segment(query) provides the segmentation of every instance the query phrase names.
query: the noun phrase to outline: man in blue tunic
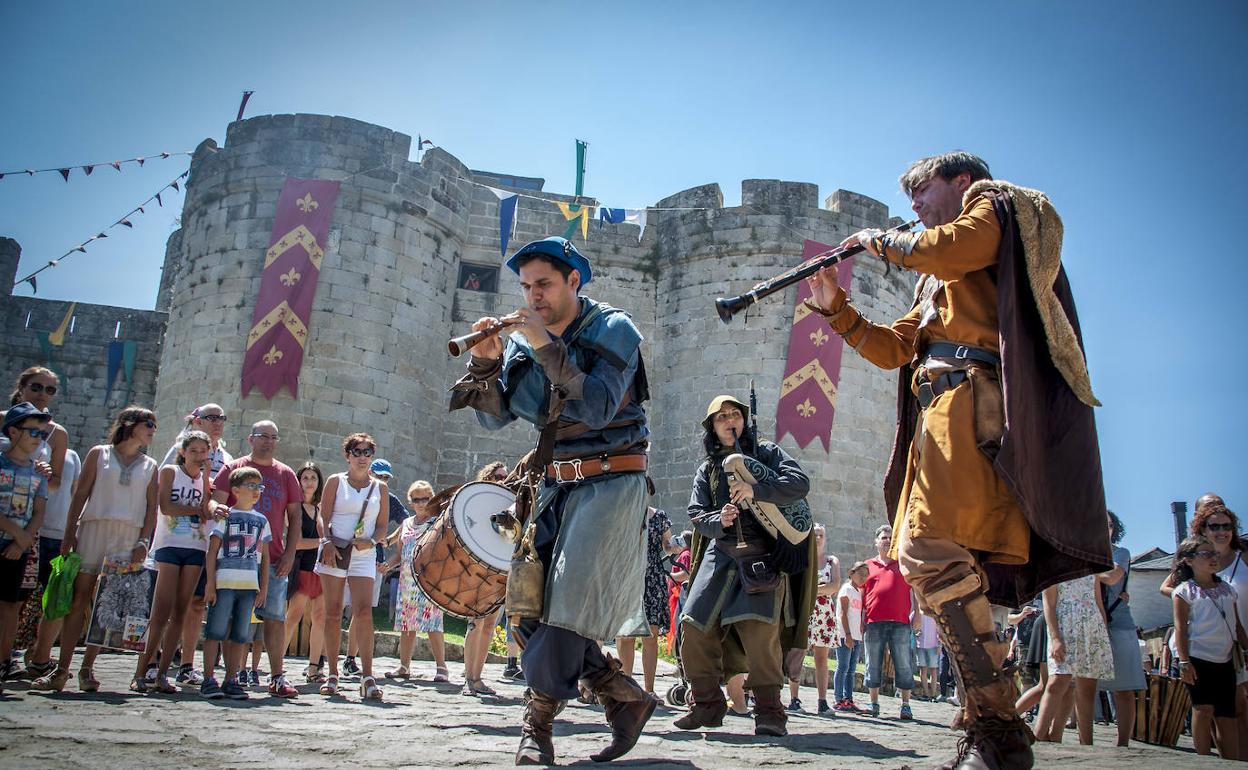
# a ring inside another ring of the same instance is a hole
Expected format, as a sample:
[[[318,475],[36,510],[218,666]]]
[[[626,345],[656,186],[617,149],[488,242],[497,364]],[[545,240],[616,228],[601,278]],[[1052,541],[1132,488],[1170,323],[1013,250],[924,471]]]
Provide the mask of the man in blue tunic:
[[[645,568],[646,456],[649,435],[642,402],[649,398],[640,351],[641,335],[626,313],[577,294],[593,278],[590,264],[567,239],[552,237],[526,244],[506,262],[519,276],[526,305],[513,315],[521,323],[506,341],[492,336],[474,346],[466,375],[452,388],[451,410],[472,406],[483,426],[496,430],[519,418],[544,430],[538,453],[553,443],[553,456],[535,461],[545,464],[545,481],[537,493],[535,546],[546,572],[542,617],[521,622],[519,637],[523,645],[522,662],[531,691],[515,764],[553,764],[552,720],[566,701],[578,695],[578,681],[593,692],[604,706],[613,741],[593,758],[596,762],[614,759],[632,749],[657,704],[597,643],[644,625],[641,601]],[[499,322],[485,317],[472,326],[477,332]]]

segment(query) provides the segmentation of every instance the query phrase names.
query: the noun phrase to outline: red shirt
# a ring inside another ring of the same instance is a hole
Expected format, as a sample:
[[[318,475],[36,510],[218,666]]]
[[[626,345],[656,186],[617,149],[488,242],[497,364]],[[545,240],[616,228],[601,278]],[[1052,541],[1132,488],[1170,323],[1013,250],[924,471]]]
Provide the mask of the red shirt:
[[[286,511],[289,503],[300,503],[303,498],[302,488],[294,471],[288,466],[274,459],[270,466],[253,463],[249,454],[223,465],[213,483],[214,490],[224,490],[230,493],[226,503],[232,507],[237,503],[229,484],[230,475],[233,470],[244,467],[253,468],[260,472],[264,488],[254,510],[264,515],[268,521],[272,535],[269,545],[270,560],[274,567],[283,554],[287,529]]]
[[[899,561],[893,560],[886,564],[877,557],[867,561],[869,576],[861,588],[866,623],[889,621],[909,623],[912,607],[910,587],[900,572]]]

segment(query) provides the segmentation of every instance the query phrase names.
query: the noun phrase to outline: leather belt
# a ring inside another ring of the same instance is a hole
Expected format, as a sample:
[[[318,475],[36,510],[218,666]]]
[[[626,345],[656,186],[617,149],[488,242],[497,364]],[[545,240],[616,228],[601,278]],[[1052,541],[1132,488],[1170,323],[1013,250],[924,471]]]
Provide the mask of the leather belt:
[[[563,461],[557,460],[546,466],[546,477],[560,483],[578,482],[585,479],[608,473],[629,473],[644,472],[647,467],[647,456],[643,454],[617,454],[575,459]]]
[[[925,409],[941,394],[956,387],[969,378],[965,371],[954,371],[944,373],[929,381],[922,382],[918,388],[917,398],[921,409]]]
[[[984,363],[994,366],[1000,366],[1000,356],[990,351],[970,346],[946,342],[933,342],[927,346],[920,358],[933,357],[973,361]]]

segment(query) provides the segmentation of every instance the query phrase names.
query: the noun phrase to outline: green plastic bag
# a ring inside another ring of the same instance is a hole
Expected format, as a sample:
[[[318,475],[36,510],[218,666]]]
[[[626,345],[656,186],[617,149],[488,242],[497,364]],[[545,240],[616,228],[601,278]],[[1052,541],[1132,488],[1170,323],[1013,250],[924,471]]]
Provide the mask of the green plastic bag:
[[[65,556],[57,556],[50,561],[51,573],[42,600],[43,613],[45,618],[52,620],[64,617],[69,614],[72,604],[73,586],[81,564],[81,558],[75,551]]]

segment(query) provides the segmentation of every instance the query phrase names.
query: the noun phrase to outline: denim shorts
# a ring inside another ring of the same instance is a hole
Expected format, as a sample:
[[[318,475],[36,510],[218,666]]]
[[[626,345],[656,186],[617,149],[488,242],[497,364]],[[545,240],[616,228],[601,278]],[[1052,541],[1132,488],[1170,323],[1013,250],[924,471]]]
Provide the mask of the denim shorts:
[[[934,669],[939,667],[940,659],[940,647],[925,648],[921,647],[915,647],[915,659],[917,668],[930,668]]]
[[[276,569],[270,564],[268,575],[267,593],[264,606],[255,609],[255,614],[258,619],[264,621],[285,621],[286,611],[288,582],[289,576],[279,578],[276,574]]]
[[[181,566],[205,566],[205,551],[193,548],[166,546],[156,550],[153,556],[155,562]]]
[[[215,603],[208,607],[204,634],[206,639],[217,641],[230,641],[242,644],[246,644],[252,641],[251,617],[257,592],[253,590],[231,589],[218,589]]]

